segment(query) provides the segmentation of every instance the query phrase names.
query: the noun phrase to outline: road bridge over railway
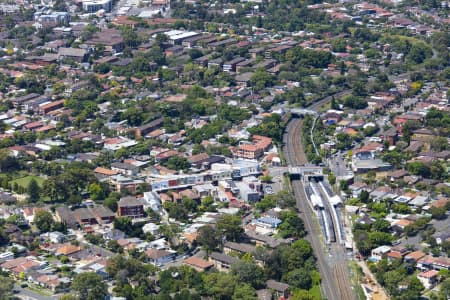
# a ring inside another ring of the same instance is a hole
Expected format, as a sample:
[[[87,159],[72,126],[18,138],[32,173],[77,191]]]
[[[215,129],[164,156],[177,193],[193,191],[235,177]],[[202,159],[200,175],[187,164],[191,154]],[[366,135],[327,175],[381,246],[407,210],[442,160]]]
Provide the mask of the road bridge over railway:
[[[318,113],[316,111],[308,109],[305,109],[294,108],[290,109],[291,114],[295,116],[313,115],[318,115]]]
[[[314,165],[310,166],[289,166],[288,169],[289,174],[292,178],[297,179],[301,179],[305,182],[311,180],[309,179],[313,177],[317,178],[322,179],[324,175],[323,172],[323,168],[319,166],[315,166]]]

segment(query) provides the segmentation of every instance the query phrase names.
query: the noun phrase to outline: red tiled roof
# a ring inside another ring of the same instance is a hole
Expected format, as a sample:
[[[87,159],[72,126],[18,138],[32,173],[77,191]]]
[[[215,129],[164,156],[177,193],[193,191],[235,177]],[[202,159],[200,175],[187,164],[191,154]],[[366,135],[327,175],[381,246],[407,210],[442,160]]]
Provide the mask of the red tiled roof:
[[[214,265],[213,263],[194,256],[191,256],[183,261],[184,264],[191,265],[191,266],[203,269],[206,269],[213,266]]]

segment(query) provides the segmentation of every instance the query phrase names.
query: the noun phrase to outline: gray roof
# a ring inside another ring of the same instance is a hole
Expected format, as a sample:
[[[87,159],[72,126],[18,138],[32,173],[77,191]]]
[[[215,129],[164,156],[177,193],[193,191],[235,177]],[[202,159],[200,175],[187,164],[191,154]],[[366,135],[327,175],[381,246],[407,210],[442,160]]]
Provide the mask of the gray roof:
[[[94,214],[94,215],[98,215],[101,218],[110,217],[114,217],[115,215],[115,213],[113,212],[108,208],[104,206],[100,205],[99,206],[95,206],[95,207],[91,209]]]
[[[259,234],[255,232],[249,231],[245,234],[251,239],[262,242],[268,246],[272,248],[275,248],[282,244],[288,244],[289,242],[288,240],[284,239],[276,239],[270,236]]]
[[[271,289],[273,289],[279,292],[284,292],[289,289],[289,285],[285,283],[280,282],[273,280],[268,280],[266,283],[267,287]]]
[[[139,127],[140,130],[144,130],[150,128],[159,126],[163,124],[164,120],[163,118],[160,118],[156,119]]]
[[[136,206],[143,205],[143,204],[142,200],[132,196],[126,196],[128,197],[124,197],[119,200],[118,205],[119,207]]]
[[[35,93],[31,93],[26,95],[16,97],[10,101],[21,104],[19,103],[25,102],[32,99],[39,97],[40,95]]]
[[[64,222],[70,227],[74,226],[77,223],[75,219],[71,210],[66,206],[61,206],[56,208],[56,212],[61,219],[62,222]]]
[[[135,170],[140,168],[136,166],[131,164],[118,162],[115,162],[111,164],[111,168],[114,168],[126,170]]]
[[[239,261],[239,259],[222,253],[216,252],[212,252],[210,256],[213,259],[230,265]]]
[[[224,247],[241,252],[246,253],[250,253],[254,251],[255,250],[255,246],[250,244],[243,243],[227,242],[224,245]]]
[[[83,220],[89,219],[93,219],[95,218],[93,214],[89,209],[85,208],[79,208],[75,210],[74,210],[73,214]]]
[[[253,75],[253,73],[251,72],[245,72],[247,73],[242,73],[235,76],[236,81],[241,82],[246,82],[250,81]]]
[[[63,48],[59,48],[58,53],[60,56],[79,57],[83,57],[87,54],[87,50],[83,49],[73,48],[65,48],[61,47]]]

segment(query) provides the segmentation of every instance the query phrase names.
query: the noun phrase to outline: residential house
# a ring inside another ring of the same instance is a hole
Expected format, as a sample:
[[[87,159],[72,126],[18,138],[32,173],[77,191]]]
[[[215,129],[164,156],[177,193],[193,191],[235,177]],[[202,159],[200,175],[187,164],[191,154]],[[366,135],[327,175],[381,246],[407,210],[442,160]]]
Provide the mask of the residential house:
[[[254,229],[252,230],[246,230],[245,232],[248,239],[252,242],[256,244],[256,246],[265,246],[273,249],[283,244],[288,244],[289,242],[288,240],[284,239],[275,239],[274,237],[262,234],[257,233]]]
[[[399,245],[391,248],[391,251],[387,253],[387,258],[389,262],[392,262],[398,260],[403,260],[403,257],[409,253],[410,252],[406,247]]]
[[[0,264],[6,261],[8,261],[14,259],[15,256],[13,252],[8,251],[0,253]]]
[[[93,213],[87,208],[79,208],[73,211],[73,215],[77,221],[79,225],[90,225],[97,224],[97,221]]]
[[[89,210],[95,218],[97,223],[100,224],[106,224],[111,223],[114,221],[115,217],[115,213],[113,212],[108,208],[102,205],[97,205],[97,206],[90,208],[88,208]]]
[[[282,222],[281,220],[277,218],[271,217],[265,216],[267,217],[261,217],[257,219],[256,219],[255,223],[257,226],[261,226],[261,227],[273,229],[278,227]]]
[[[387,141],[388,142],[390,146],[395,145],[398,139],[398,132],[396,127],[393,127],[385,131],[381,134],[379,136],[383,141]]]
[[[441,256],[439,257],[435,257],[428,255],[426,255],[417,261],[417,268],[421,270],[439,270],[443,269],[450,270],[450,258]]]
[[[175,45],[175,46],[170,47],[166,49],[165,48],[165,53],[167,57],[174,56],[178,56],[182,54],[184,50],[184,48],[183,47],[179,45]]]
[[[100,167],[96,167],[94,170],[94,175],[98,178],[100,179],[105,178],[119,174],[119,173],[120,172],[116,171],[106,168]]]
[[[222,253],[216,252],[212,252],[210,256],[209,257],[209,262],[212,262],[217,270],[221,272],[227,272],[229,271],[232,264],[238,262],[239,260],[238,258],[227,255]]]
[[[92,48],[101,45],[105,47],[105,52],[114,54],[122,52],[125,46],[123,38],[120,31],[115,29],[103,29],[101,32],[95,33],[91,39],[85,42],[85,43]]]
[[[58,244],[62,244],[66,238],[66,237],[63,233],[56,231],[54,232],[49,232],[41,234],[40,237],[42,239],[50,241],[51,243]]]
[[[55,212],[56,219],[58,222],[62,222],[66,224],[69,228],[75,229],[78,225],[77,221],[74,216],[72,211],[66,206],[60,206],[55,209],[56,214]]]
[[[201,258],[194,256],[192,256],[182,261],[183,264],[188,266],[191,267],[199,272],[202,272],[210,270],[214,265],[214,263],[207,261]]]
[[[273,280],[267,280],[266,283],[267,288],[274,291],[275,297],[277,299],[282,299],[280,298],[287,299],[288,299],[290,294],[289,287],[289,285],[285,283],[283,283]]]
[[[434,287],[436,284],[438,280],[438,271],[434,270],[430,270],[428,271],[424,271],[418,274],[417,277],[426,289],[430,289]]]
[[[149,262],[154,264],[157,265],[161,265],[169,262],[173,260],[175,256],[175,254],[166,250],[153,249],[149,249],[145,251],[145,253]]]
[[[124,175],[133,176],[137,175],[139,171],[139,167],[132,164],[117,162],[115,162],[111,164],[111,167],[112,171],[115,171]]]
[[[242,243],[237,243],[228,241],[226,242],[225,242],[223,247],[223,251],[225,254],[229,254],[233,252],[238,252],[236,253],[243,254],[250,253],[250,254],[254,252],[256,248],[254,245],[250,244]]]
[[[387,257],[387,254],[391,251],[391,247],[390,246],[382,245],[384,246],[380,246],[374,249],[372,249],[371,254],[370,260],[372,261],[376,261],[377,262]]]
[[[116,241],[122,239],[124,239],[126,235],[125,234],[123,231],[116,229],[112,229],[110,230],[106,230],[103,234],[103,239],[108,240],[112,240]]]
[[[410,253],[409,253],[406,255],[404,257],[405,262],[412,263],[416,263],[421,259],[427,255],[421,251],[414,251]]]
[[[71,59],[79,63],[85,62],[87,58],[88,54],[88,51],[84,49],[74,48],[70,48],[62,47],[58,49],[58,55],[59,59],[65,59],[63,58]]]
[[[164,120],[163,118],[158,118],[137,128],[136,129],[135,131],[136,137],[144,137],[151,132],[155,130],[160,128],[163,124]]]
[[[67,243],[58,247],[55,252],[55,255],[60,256],[69,256],[81,251],[82,248],[80,246],[76,246],[69,243]]]
[[[237,64],[245,60],[245,58],[241,57],[237,57],[233,59],[224,63],[223,66],[223,71],[226,72],[235,72]]]

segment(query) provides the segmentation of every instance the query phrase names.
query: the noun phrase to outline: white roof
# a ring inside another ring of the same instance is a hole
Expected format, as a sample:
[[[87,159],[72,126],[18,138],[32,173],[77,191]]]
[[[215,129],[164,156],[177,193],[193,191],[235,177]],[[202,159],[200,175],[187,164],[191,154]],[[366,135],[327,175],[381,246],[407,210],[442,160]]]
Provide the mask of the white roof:
[[[333,197],[329,198],[330,203],[334,205],[341,204],[342,202],[341,198],[337,195],[334,196],[331,196]]]
[[[43,144],[35,144],[35,148],[36,147],[42,150],[47,151],[51,149],[51,146]]]
[[[372,252],[379,253],[386,253],[390,251],[391,249],[391,247],[386,245],[382,245],[384,246],[380,246],[372,250]]]
[[[165,33],[169,38],[169,39],[173,40],[182,39],[195,36],[199,34],[198,33],[190,31],[172,30]]]

